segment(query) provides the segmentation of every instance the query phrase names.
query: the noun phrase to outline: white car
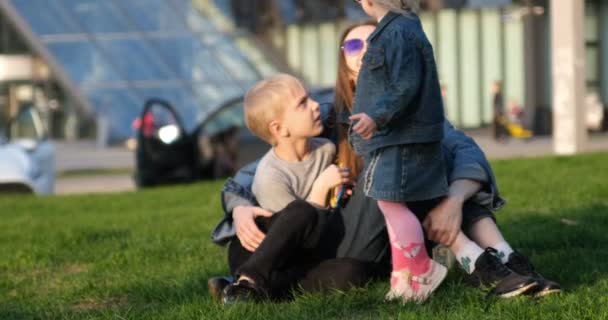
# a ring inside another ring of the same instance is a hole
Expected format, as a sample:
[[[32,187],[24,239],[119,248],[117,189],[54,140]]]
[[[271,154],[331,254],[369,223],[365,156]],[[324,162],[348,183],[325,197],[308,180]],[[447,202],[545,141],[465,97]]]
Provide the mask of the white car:
[[[43,195],[53,194],[55,181],[55,150],[48,138],[39,114],[34,107],[24,107],[17,116],[9,122],[6,128],[1,128],[0,137],[0,193],[33,193]]]

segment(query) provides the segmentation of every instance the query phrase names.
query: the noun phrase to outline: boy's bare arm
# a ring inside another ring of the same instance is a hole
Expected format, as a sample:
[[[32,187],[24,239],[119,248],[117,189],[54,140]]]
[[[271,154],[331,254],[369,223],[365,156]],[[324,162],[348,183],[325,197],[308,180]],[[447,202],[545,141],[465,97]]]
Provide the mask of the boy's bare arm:
[[[330,190],[342,184],[349,184],[349,172],[348,168],[341,168],[334,164],[332,164],[323,171],[315,181],[307,201],[319,207],[326,208],[328,205],[328,194]]]

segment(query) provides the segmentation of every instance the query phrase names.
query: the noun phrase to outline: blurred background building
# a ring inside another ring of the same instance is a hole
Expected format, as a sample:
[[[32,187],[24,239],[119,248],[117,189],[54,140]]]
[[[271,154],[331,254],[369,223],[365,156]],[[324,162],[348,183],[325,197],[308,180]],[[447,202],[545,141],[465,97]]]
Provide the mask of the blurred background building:
[[[165,98],[175,105],[188,128],[192,128],[227,101],[243,94],[250,85],[259,79],[280,70],[294,73],[302,77],[313,87],[330,87],[334,85],[337,63],[339,34],[348,23],[366,18],[356,3],[348,0],[0,0],[0,114],[6,119],[22,105],[36,105],[41,111],[54,139],[100,138],[109,143],[121,141],[133,135],[131,124],[138,117],[146,98]],[[523,123],[538,134],[550,133],[552,96],[549,0],[423,0],[422,21],[435,50],[439,73],[444,90],[447,116],[460,127],[471,128],[491,124],[493,114],[491,84],[501,81],[506,106],[524,110]],[[588,99],[603,107],[608,100],[608,1],[586,0],[585,33],[580,36],[586,47],[586,82]]]

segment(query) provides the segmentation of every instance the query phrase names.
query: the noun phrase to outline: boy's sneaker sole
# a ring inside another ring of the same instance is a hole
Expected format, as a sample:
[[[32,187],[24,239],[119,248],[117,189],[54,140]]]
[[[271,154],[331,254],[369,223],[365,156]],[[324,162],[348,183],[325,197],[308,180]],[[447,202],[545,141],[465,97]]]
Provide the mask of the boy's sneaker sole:
[[[544,297],[548,295],[561,293],[562,289],[558,282],[546,279],[539,273],[535,269],[533,265],[528,257],[516,251],[509,255],[507,265],[511,269],[519,274],[529,276],[539,283],[537,290],[529,293],[537,298]]]
[[[207,284],[209,293],[213,300],[219,303],[223,300],[223,292],[225,288],[233,282],[232,277],[215,277],[208,279]]]
[[[518,289],[502,294],[497,294],[498,297],[503,298],[512,298],[523,294],[537,287],[537,282],[532,282],[532,283],[525,285]]]
[[[553,294],[558,294],[562,292],[561,286],[557,283],[543,278],[544,279],[537,279],[537,281],[540,281],[539,287],[536,291],[532,293],[535,298],[540,298]]]
[[[562,293],[562,290],[560,289],[549,289],[545,290],[541,290],[535,293],[533,297],[540,298],[553,294],[558,294]]]
[[[260,302],[269,299],[269,296],[265,290],[254,283],[248,279],[245,279],[241,277],[238,281],[231,283],[224,288],[222,295],[222,301],[225,306],[227,306],[244,303],[255,302]]]

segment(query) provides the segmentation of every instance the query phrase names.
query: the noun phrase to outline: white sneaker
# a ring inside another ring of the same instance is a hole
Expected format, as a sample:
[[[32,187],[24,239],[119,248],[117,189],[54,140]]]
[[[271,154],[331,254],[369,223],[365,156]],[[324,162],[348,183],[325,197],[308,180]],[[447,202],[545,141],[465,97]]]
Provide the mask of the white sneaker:
[[[391,285],[391,290],[387,293],[386,298],[387,301],[399,299],[404,303],[415,301],[422,304],[438,287],[443,281],[447,274],[447,268],[433,260],[431,260],[431,268],[425,273],[419,276],[412,275],[407,269],[392,272]]]

